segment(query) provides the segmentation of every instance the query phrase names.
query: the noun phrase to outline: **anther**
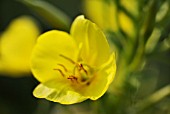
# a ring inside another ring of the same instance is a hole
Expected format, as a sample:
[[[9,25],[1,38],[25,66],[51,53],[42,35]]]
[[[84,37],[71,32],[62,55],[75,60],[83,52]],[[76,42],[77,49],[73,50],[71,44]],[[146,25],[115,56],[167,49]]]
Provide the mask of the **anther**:
[[[78,82],[78,78],[74,76],[69,76],[67,79],[71,80],[73,83],[74,79],[77,83]]]
[[[86,84],[87,86],[90,85],[90,82],[87,82]]]

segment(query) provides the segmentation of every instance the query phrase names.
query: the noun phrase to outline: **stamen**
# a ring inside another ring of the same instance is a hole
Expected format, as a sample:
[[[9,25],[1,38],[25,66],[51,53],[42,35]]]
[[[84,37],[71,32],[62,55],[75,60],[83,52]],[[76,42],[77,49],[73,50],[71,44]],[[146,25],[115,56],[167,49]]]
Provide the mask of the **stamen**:
[[[62,70],[60,69],[53,69],[59,71],[60,74],[64,77],[65,77],[73,83],[78,83],[88,85],[86,86],[90,85],[92,79],[91,78],[93,77],[89,77],[89,75],[92,76],[89,74],[93,73],[93,69],[88,65],[81,63],[78,62],[78,63],[73,60],[72,59],[61,54],[58,56],[60,56],[68,61],[73,64],[73,68],[72,70],[74,71],[69,71],[64,65],[59,63],[60,64],[56,64],[63,68]],[[65,73],[67,74],[64,74]]]
[[[81,82],[86,82],[86,80],[87,79],[83,78],[82,77]]]
[[[60,56],[71,62],[72,64],[76,64],[76,62],[75,62],[71,59],[61,54],[58,56]]]
[[[87,82],[86,84],[87,86],[90,85],[90,82]]]
[[[64,77],[65,77],[64,72],[63,74],[62,70],[58,69],[52,69],[55,70],[59,71],[60,74]]]
[[[71,80],[72,82],[76,81],[78,84],[78,78],[74,76],[69,76],[67,79]]]
[[[66,73],[68,71],[66,67],[64,65],[60,64],[57,64],[62,67],[65,71]]]
[[[87,75],[88,73],[84,68],[82,64],[79,65],[80,69],[79,71],[83,70]]]

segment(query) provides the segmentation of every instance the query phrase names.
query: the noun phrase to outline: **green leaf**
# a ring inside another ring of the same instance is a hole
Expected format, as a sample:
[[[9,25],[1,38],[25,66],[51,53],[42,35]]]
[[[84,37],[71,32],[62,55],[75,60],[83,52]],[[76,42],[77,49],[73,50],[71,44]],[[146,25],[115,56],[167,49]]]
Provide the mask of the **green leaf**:
[[[170,85],[167,85],[165,86],[159,90],[157,90],[157,91],[146,98],[142,100],[137,104],[137,108],[139,112],[148,108],[154,105],[155,104],[156,104],[165,98],[170,95]]]
[[[141,31],[141,35],[142,35],[144,39],[144,43],[146,43],[154,29],[155,25],[156,17],[156,15],[158,11],[160,6],[158,1],[154,0],[150,0],[152,1],[149,1],[148,5],[147,3],[145,7],[147,9],[142,13],[145,13],[145,17],[142,19],[144,19],[142,23],[141,24],[142,28]]]
[[[71,19],[62,11],[51,4],[48,3],[48,2],[37,0],[18,0],[21,2],[26,5],[37,13],[41,16],[53,26],[53,27],[66,30],[69,30],[70,24],[71,23]]]

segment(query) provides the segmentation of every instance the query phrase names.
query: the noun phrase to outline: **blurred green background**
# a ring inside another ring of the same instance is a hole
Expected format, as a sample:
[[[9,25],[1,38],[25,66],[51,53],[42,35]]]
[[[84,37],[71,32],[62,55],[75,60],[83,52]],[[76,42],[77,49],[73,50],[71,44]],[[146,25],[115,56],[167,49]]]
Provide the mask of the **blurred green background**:
[[[32,92],[38,83],[38,81],[33,77],[31,73],[27,74],[23,74],[24,76],[20,78],[12,78],[7,75],[3,74],[0,75],[0,114],[71,114],[69,113],[76,114],[170,114],[170,48],[160,52],[159,44],[155,49],[153,53],[149,53],[144,56],[145,61],[145,65],[141,64],[140,66],[144,66],[141,71],[133,72],[127,77],[122,90],[124,94],[114,93],[116,92],[107,93],[100,99],[96,101],[92,101],[88,100],[82,103],[69,106],[64,106],[57,103],[53,103],[46,100],[41,99],[37,99],[33,97]],[[44,32],[53,29],[62,29],[52,26],[43,18],[33,10],[27,7],[27,6],[16,0],[0,0],[0,32],[3,32],[10,22],[15,18],[19,16],[25,15],[29,15],[33,16],[36,20],[42,32]],[[82,6],[82,0],[45,0],[57,7],[66,13],[71,19],[72,22],[76,16],[84,13]],[[165,28],[160,25],[162,32],[158,44],[164,41],[165,38],[170,39],[170,23],[169,25],[170,19],[168,16],[164,22]],[[167,92],[165,96],[161,97],[160,93]],[[123,72],[124,69],[129,69],[127,65],[125,68],[120,70]],[[143,107],[140,108],[141,112],[136,111],[139,107]],[[111,43],[115,41],[109,39]],[[142,1],[144,2],[147,4],[147,0]],[[157,1],[155,0],[149,0],[152,1]],[[163,2],[167,0],[162,0]],[[140,15],[145,15],[144,13]]]
[[[42,27],[44,31],[45,30],[52,29],[46,21],[36,13],[32,10],[30,9],[26,6],[16,0],[0,0],[0,14],[1,23],[0,30],[2,31],[8,24],[11,20],[19,16],[24,15],[30,15],[37,19],[40,24],[40,27]],[[81,1],[82,0],[73,0],[69,1],[65,0],[48,0],[46,1],[55,6],[56,6],[62,10],[73,19],[77,16],[77,15],[82,14]]]

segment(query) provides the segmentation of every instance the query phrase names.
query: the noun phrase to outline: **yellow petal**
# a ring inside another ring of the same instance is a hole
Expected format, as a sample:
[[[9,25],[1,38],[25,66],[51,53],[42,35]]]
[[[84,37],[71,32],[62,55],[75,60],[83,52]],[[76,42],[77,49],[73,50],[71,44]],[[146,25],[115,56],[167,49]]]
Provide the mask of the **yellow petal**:
[[[21,16],[23,17],[18,18],[11,22],[8,28],[7,29],[4,33],[2,33],[0,41],[1,49],[0,67],[0,71],[4,73],[16,74],[21,73],[29,72],[30,71],[30,67],[29,64],[31,52],[34,45],[35,45],[36,39],[38,36],[40,32],[38,28],[35,23],[34,23],[32,18],[25,16]]]
[[[84,16],[80,16],[76,18],[71,27],[71,34],[72,36],[76,41],[78,45],[82,45],[81,53],[81,57],[85,63],[86,63],[92,66],[98,66],[106,62],[109,57],[110,53],[109,46],[105,36],[101,30],[93,23],[86,19],[84,19]]]
[[[117,31],[118,29],[117,21],[116,16],[117,8],[114,2],[112,1],[107,2],[103,0],[84,0],[84,7],[85,13],[86,13],[88,18],[89,18],[93,21],[99,26],[103,29],[106,30],[110,30]],[[95,9],[94,7],[95,5]]]
[[[107,90],[109,86],[113,80],[115,76],[116,71],[116,67],[115,54],[113,53],[110,57],[108,61],[101,67],[101,70],[95,74],[94,78],[90,84],[79,90],[82,95],[86,97],[88,97],[93,100],[95,100],[101,97]]]
[[[89,98],[84,97],[78,93],[72,88],[71,83],[69,83],[69,81],[63,78],[57,77],[59,78],[54,79],[38,85],[33,92],[34,96],[38,98],[44,98],[51,101],[56,102],[58,102],[62,104],[72,104],[81,102]]]
[[[33,51],[31,59],[31,65],[32,71],[35,77],[41,82],[45,82],[52,79],[56,78],[57,76],[61,76],[61,73],[58,71],[53,69],[57,69],[59,66],[58,64],[62,64],[67,70],[70,70],[70,68],[73,68],[73,63],[70,62],[70,61],[63,57],[64,56],[74,61],[76,61],[77,57],[77,53],[78,48],[77,48],[75,43],[73,39],[70,35],[65,32],[54,30],[52,30],[41,35],[38,39],[38,41]],[[60,65],[61,69],[63,70],[63,69]]]
[[[117,4],[115,0],[95,0],[85,0],[84,5],[85,12],[89,18],[97,24],[104,30],[111,30],[115,32],[116,32],[121,28],[128,36],[133,38],[135,34],[135,28],[133,20],[129,17],[122,11],[121,10]],[[136,0],[120,0],[120,5],[126,9],[132,16],[137,17],[139,13],[138,8],[138,1]],[[95,5],[95,9],[94,7]]]

